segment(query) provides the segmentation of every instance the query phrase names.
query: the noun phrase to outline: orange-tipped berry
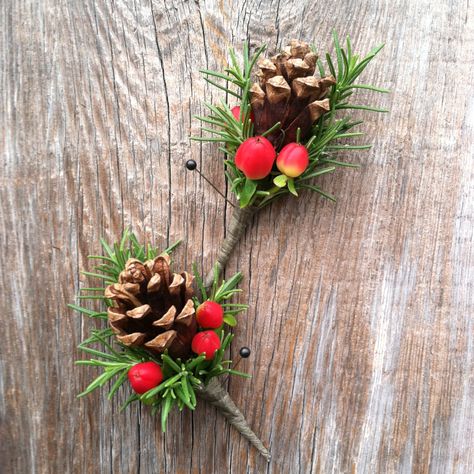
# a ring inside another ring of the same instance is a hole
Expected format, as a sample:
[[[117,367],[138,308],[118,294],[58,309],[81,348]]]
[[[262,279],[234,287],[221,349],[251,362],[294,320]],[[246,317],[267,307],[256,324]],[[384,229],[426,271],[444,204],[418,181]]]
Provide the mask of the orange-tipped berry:
[[[239,169],[244,173],[246,177],[252,180],[257,180],[262,179],[269,175],[272,169],[276,155],[276,152],[271,142],[264,137],[260,136],[256,136],[246,140],[238,147],[235,157],[235,163],[238,169]]]
[[[309,153],[305,146],[297,143],[290,143],[283,147],[278,156],[276,163],[279,170],[285,175],[292,178],[300,176],[306,169],[309,163]]]
[[[133,390],[138,394],[142,394],[158,386],[162,382],[163,378],[161,367],[155,362],[149,361],[150,362],[139,363],[131,367],[128,373],[128,377]]]
[[[216,329],[220,327],[223,323],[224,310],[222,306],[216,302],[212,301],[206,301],[197,308],[196,313],[196,317],[198,325],[203,328],[210,329]]]
[[[208,330],[197,333],[194,337],[192,341],[192,351],[199,355],[204,353],[206,360],[211,360],[215,357],[215,352],[221,347],[221,343],[219,338],[215,332],[211,330]]]

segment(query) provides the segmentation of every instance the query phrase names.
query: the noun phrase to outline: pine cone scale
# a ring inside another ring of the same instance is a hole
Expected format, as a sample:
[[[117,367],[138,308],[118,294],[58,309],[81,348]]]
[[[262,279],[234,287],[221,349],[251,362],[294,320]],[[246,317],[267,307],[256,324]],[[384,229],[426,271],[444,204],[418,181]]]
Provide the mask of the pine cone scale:
[[[152,325],[156,327],[162,328],[166,330],[170,329],[173,325],[175,320],[176,312],[176,308],[172,305],[169,310],[159,319],[153,322]]]
[[[146,335],[142,333],[131,333],[133,334],[119,335],[116,336],[119,341],[123,344],[127,346],[134,347],[138,347],[142,345],[145,340]]]
[[[154,274],[150,279],[147,284],[147,292],[149,293],[159,291],[161,282],[161,278],[158,274]]]
[[[159,354],[163,353],[165,350],[170,349],[177,336],[177,332],[174,330],[169,330],[164,333],[160,334],[150,341],[145,343],[144,346],[149,350],[154,353]]]
[[[147,304],[145,304],[137,307],[131,310],[126,311],[126,315],[131,318],[136,319],[141,319],[148,315],[151,311],[151,307]]]

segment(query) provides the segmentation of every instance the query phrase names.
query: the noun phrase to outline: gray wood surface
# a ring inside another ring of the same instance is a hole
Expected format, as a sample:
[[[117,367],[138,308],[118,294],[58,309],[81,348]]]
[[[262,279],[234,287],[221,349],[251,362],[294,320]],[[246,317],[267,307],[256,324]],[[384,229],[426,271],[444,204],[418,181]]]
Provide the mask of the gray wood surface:
[[[254,473],[474,473],[473,287],[474,19],[472,3],[464,0],[329,1],[115,1],[5,0],[0,3],[0,203],[0,291],[2,304],[0,465],[3,473]],[[252,307],[241,320],[231,352],[234,357],[243,344],[253,348],[252,356],[239,367],[253,374],[253,381],[231,380],[229,391],[274,455],[268,467],[210,406],[199,406],[194,415],[173,413],[165,437],[148,409],[134,407],[122,413],[100,393],[77,401],[76,397],[96,372],[74,366],[77,344],[94,324],[65,309],[84,280],[79,271],[88,267],[86,254],[99,252],[99,237],[115,238],[130,223],[139,236],[162,246],[183,236],[187,241],[175,255],[182,267],[195,261],[209,268],[232,210],[198,175],[184,171],[183,161],[193,156],[218,187],[225,189],[221,157],[215,147],[189,142],[188,136],[199,128],[192,116],[203,112],[202,98],[215,101],[221,96],[205,84],[197,70],[225,66],[229,45],[239,48],[248,37],[253,47],[265,41],[272,50],[294,37],[314,41],[322,52],[329,48],[331,28],[350,35],[357,50],[364,52],[384,41],[387,47],[362,79],[393,89],[390,97],[360,94],[360,100],[392,109],[387,116],[362,115],[374,149],[353,155],[361,170],[338,171],[320,182],[340,199],[335,205],[309,195],[276,203],[256,217],[227,269],[245,272],[244,295]]]

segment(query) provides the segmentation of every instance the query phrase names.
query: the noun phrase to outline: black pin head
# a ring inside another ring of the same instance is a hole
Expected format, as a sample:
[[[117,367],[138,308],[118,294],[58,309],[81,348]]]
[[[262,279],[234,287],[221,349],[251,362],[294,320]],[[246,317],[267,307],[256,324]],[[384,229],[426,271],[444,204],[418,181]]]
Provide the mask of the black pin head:
[[[196,169],[197,168],[197,164],[195,160],[191,159],[186,162],[186,168],[191,171]]]
[[[242,347],[239,352],[240,356],[243,358],[248,358],[250,356],[251,352],[249,348],[247,347]]]

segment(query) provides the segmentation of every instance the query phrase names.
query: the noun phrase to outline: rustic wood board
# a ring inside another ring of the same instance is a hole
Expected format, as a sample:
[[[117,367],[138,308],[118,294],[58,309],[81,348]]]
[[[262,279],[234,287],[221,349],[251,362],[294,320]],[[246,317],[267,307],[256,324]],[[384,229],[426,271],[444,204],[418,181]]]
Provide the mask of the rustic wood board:
[[[260,472],[283,473],[474,473],[473,287],[474,267],[473,249],[474,11],[468,1],[260,1],[58,1],[5,0],[0,3],[0,141],[1,163],[0,225],[2,318],[0,462],[4,473]],[[65,308],[84,281],[79,272],[89,266],[85,255],[99,251],[99,237],[115,238],[130,223],[139,236],[162,246],[183,236],[187,240],[175,256],[185,266],[194,261],[209,268],[231,211],[198,175],[185,172],[182,163],[191,156],[200,162],[204,173],[225,190],[221,159],[215,147],[188,142],[188,136],[199,129],[192,115],[203,112],[202,98],[214,101],[221,97],[201,79],[198,69],[223,67],[230,44],[239,48],[248,37],[253,47],[265,41],[272,50],[294,37],[315,41],[322,51],[329,47],[332,28],[349,35],[361,53],[384,41],[388,46],[362,79],[393,89],[390,97],[372,96],[372,104],[392,109],[387,116],[362,115],[375,146],[369,153],[353,155],[361,170],[339,172],[320,180],[326,189],[340,197],[336,205],[310,195],[278,203],[256,217],[228,268],[245,272],[244,297],[252,306],[238,327],[232,355],[244,344],[254,352],[240,367],[254,375],[253,381],[231,380],[229,391],[273,453],[273,461],[267,466],[212,408],[200,405],[194,414],[172,414],[166,437],[147,409],[134,407],[122,413],[101,394],[75,399],[96,372],[74,367],[77,344],[93,325]]]

